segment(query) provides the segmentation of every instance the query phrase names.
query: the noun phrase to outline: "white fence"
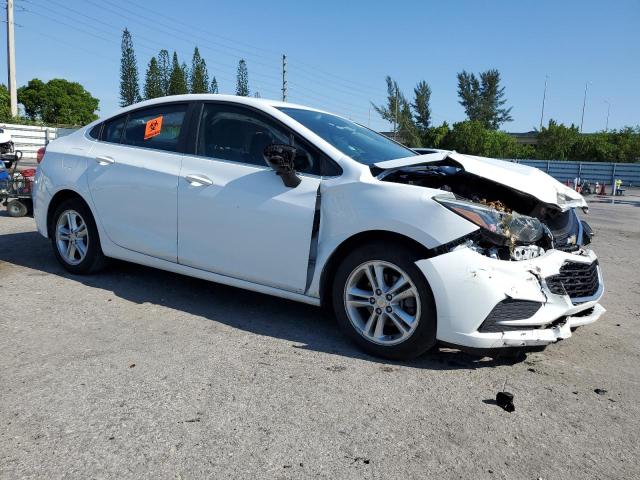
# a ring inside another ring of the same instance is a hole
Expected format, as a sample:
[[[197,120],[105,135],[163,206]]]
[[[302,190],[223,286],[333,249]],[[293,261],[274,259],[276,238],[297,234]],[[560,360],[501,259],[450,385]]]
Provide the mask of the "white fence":
[[[0,123],[0,127],[11,135],[16,150],[22,151],[25,159],[30,158],[35,158],[37,150],[45,145],[50,141],[62,136],[68,135],[76,130],[75,128],[62,128],[12,124]]]

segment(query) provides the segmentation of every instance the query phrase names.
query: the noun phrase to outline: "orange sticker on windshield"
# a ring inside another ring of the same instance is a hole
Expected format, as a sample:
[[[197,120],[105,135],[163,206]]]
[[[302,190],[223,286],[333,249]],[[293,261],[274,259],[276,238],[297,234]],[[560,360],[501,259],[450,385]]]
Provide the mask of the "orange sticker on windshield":
[[[160,116],[147,121],[146,124],[144,136],[144,140],[151,138],[160,134],[162,126],[163,116]]]

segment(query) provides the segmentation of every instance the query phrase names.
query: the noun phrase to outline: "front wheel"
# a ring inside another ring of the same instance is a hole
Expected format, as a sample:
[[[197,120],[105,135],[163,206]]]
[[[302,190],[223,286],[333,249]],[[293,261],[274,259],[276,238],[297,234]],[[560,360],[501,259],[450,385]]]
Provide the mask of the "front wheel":
[[[350,253],[337,270],[333,286],[333,305],[339,323],[359,346],[373,355],[394,359],[409,359],[420,355],[435,346],[437,320],[435,304],[430,287],[415,263],[419,257],[410,250],[399,246],[374,243],[366,245]]]

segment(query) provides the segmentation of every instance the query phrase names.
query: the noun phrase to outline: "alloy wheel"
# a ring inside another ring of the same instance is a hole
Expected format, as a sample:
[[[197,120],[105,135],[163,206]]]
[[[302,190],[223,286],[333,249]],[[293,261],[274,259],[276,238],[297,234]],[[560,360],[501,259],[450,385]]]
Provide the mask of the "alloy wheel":
[[[344,294],[344,304],[347,315],[354,328],[364,337],[371,342],[383,345],[394,345],[405,341],[413,334],[420,320],[420,296],[418,290],[407,273],[394,264],[385,261],[373,260],[364,263],[354,269],[347,279]]]
[[[71,265],[78,265],[84,260],[87,254],[89,242],[88,228],[86,223],[80,214],[74,210],[66,210],[59,216],[56,227],[55,234],[58,251],[65,262]]]

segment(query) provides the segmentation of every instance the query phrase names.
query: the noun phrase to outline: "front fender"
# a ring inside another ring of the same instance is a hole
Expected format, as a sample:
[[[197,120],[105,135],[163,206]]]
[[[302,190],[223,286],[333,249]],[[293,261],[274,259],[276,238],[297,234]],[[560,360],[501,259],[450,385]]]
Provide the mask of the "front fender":
[[[321,274],[332,255],[341,244],[355,235],[370,231],[384,231],[399,234],[431,249],[475,231],[478,227],[448,210],[432,199],[432,196],[444,192],[417,186],[378,181],[374,179],[370,181],[361,180],[345,183],[326,181],[321,185],[321,213],[318,246],[313,278],[307,293],[313,296],[319,296]]]

